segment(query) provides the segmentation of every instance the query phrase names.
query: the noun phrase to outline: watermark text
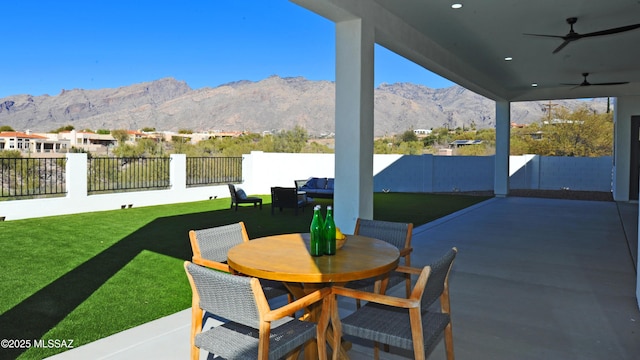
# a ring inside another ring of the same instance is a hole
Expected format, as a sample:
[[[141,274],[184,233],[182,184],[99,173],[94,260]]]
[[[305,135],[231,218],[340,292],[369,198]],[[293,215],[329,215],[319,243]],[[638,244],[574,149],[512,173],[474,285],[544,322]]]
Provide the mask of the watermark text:
[[[28,349],[33,347],[36,348],[55,348],[57,349],[62,348],[69,349],[74,348],[74,339],[2,339],[0,342],[0,348],[5,349]]]

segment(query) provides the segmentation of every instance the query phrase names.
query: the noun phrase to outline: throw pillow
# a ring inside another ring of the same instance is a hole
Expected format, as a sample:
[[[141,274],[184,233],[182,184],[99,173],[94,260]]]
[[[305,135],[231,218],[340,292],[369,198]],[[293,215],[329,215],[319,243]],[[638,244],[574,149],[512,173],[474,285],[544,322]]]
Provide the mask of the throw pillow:
[[[244,190],[239,188],[236,192],[238,198],[242,200],[247,198],[247,196]]]
[[[325,189],[326,187],[327,179],[325,178],[318,178],[316,181],[316,188],[319,189]]]
[[[333,190],[334,188],[334,183],[335,179],[334,178],[330,178],[328,179],[327,180],[326,189],[328,189]]]

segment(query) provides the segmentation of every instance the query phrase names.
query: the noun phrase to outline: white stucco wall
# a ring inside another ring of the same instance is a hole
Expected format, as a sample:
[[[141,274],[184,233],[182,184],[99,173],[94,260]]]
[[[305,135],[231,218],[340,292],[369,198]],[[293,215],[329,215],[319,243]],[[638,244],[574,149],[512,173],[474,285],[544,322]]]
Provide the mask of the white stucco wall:
[[[136,207],[207,200],[211,197],[229,198],[227,185],[206,186],[186,188],[186,155],[172,155],[170,172],[171,178],[171,188],[166,190],[156,190],[94,195],[87,195],[87,166],[85,154],[67,154],[67,196],[54,198],[5,201],[0,201],[0,215],[9,220],[118,209],[123,205]],[[431,156],[375,155],[373,163],[374,191],[410,192],[493,191],[494,160],[492,156],[483,157],[463,156]],[[582,158],[542,157],[527,155],[510,157],[511,188],[556,189],[564,187],[574,190],[611,191],[611,158]],[[314,177],[334,177],[335,159],[334,154],[294,154],[254,152],[243,156],[243,182],[237,185],[253,196],[270,194],[270,186],[294,187],[294,181]]]

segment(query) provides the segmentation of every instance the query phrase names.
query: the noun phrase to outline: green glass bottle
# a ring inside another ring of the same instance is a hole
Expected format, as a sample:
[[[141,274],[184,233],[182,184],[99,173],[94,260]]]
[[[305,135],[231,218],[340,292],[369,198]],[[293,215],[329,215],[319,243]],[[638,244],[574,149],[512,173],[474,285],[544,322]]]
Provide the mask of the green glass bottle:
[[[327,210],[326,218],[324,224],[324,239],[325,243],[324,254],[327,255],[335,255],[336,251],[336,226],[333,218],[333,214],[332,207],[328,205]]]
[[[322,206],[320,205],[316,205],[319,211],[319,223],[321,231],[320,232],[320,243],[321,253],[324,253],[326,240],[325,241],[324,222],[324,217],[322,211]]]
[[[319,256],[323,255],[324,251],[322,237],[323,239],[323,227],[321,226],[321,222],[320,207],[316,206],[314,209],[314,213],[310,227],[310,254],[313,256]]]

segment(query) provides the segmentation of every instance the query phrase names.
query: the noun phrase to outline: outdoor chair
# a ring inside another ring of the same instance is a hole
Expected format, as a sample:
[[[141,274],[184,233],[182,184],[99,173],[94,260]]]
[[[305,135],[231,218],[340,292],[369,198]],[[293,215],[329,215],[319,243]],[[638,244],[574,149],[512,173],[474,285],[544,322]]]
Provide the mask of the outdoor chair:
[[[298,195],[298,190],[295,188],[275,187],[271,187],[271,195],[272,199],[271,208],[271,213],[273,216],[275,208],[279,208],[280,212],[282,212],[283,208],[293,208],[296,216],[300,207],[304,213],[304,207],[306,203],[304,199],[300,199]]]
[[[243,222],[237,223],[199,230],[189,230],[189,236],[193,255],[192,259],[193,263],[221,271],[231,273],[232,269],[226,264],[228,251],[233,247],[249,240],[246,228]],[[289,303],[293,298],[291,294],[287,289],[282,282],[267,280],[262,280],[263,289],[268,299],[272,299],[280,296],[287,295]]]
[[[233,208],[235,204],[235,209],[237,212],[239,204],[245,204],[249,203],[254,205],[255,207],[259,205],[262,210],[262,204],[263,200],[258,197],[248,197],[245,192],[241,189],[237,189],[233,184],[228,184],[229,189],[231,198],[231,203],[230,208]]]
[[[298,320],[290,315],[321,300],[328,310],[330,303],[331,288],[317,290],[280,308],[272,310],[269,305],[257,278],[246,277],[213,270],[185,261],[184,265],[192,290],[191,360],[199,359],[201,349],[226,359],[279,359],[285,356],[289,359],[297,359],[300,347],[310,340],[317,338],[319,359],[326,359],[326,339],[325,334],[329,321],[330,311],[323,311],[317,325],[312,322]],[[228,321],[222,324],[203,331],[202,322],[204,310]]]
[[[413,223],[405,223],[374,220],[369,220],[358,218],[355,225],[354,235],[360,235],[379,239],[387,242],[397,247],[400,253],[401,260],[400,265],[411,267],[410,255],[412,251],[411,243],[413,226]],[[411,279],[409,274],[396,272],[392,272],[389,276],[386,286],[380,289],[381,293],[385,292],[386,288],[390,288],[405,281],[406,293],[407,298],[410,294],[411,290]],[[346,287],[363,291],[373,292],[376,279],[364,279],[362,280],[354,281],[347,284]],[[358,299],[356,302],[358,309],[360,306],[360,302]]]
[[[415,359],[425,359],[438,343],[444,331],[445,348],[448,360],[454,360],[452,327],[450,313],[450,306],[448,278],[457,251],[455,247],[434,263],[421,269],[399,266],[396,271],[414,275],[419,275],[416,284],[408,298],[402,298],[385,295],[359,291],[343,287],[332,287],[333,294],[367,301],[366,304],[341,320],[332,319],[335,328],[340,329],[342,334],[366,339],[374,342],[374,358],[379,359],[379,343],[385,344],[413,351]],[[438,298],[440,302],[440,310],[428,309]],[[341,337],[336,335],[332,339],[334,347],[338,345]],[[337,299],[333,298],[333,307]]]

